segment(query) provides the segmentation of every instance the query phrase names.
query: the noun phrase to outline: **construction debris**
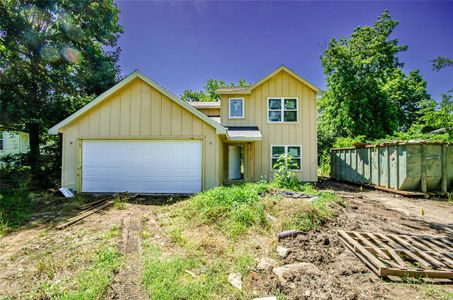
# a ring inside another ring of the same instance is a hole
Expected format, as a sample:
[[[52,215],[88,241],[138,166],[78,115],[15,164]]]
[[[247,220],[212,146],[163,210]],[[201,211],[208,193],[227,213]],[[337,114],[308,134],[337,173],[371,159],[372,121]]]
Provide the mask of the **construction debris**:
[[[106,208],[114,203],[113,200],[114,196],[110,195],[86,204],[79,207],[83,210],[76,216],[71,218],[66,222],[57,226],[56,225],[56,229],[63,229],[68,227],[89,216],[97,212]],[[139,194],[135,194],[129,195],[123,194],[123,201],[126,202],[130,200],[139,196]]]
[[[278,233],[278,238],[279,240],[284,239],[290,237],[295,237],[300,234],[301,234],[305,233],[303,231],[295,230],[287,230],[289,231],[285,231]]]
[[[320,271],[314,264],[305,262],[299,262],[295,263],[286,265],[279,267],[273,268],[273,272],[278,278],[281,283],[284,283],[295,278],[300,276],[304,274],[319,275]]]
[[[66,198],[73,198],[74,196],[74,195],[69,189],[65,187],[61,187],[59,190],[63,195]]]
[[[107,201],[107,198],[105,201],[101,202],[100,203],[80,212],[77,216],[71,218],[66,222],[55,227],[59,230],[66,228],[89,216],[99,211],[104,209],[113,204],[113,201]]]
[[[391,276],[402,277],[432,278],[437,279],[453,279],[453,239],[446,237],[440,237],[409,235],[381,234],[377,233],[346,231],[338,230],[340,240],[365,264],[380,277],[387,277]]]
[[[280,257],[284,259],[285,258],[289,255],[290,251],[291,250],[287,248],[282,246],[278,246],[276,250]]]
[[[256,270],[259,271],[268,271],[275,267],[278,264],[277,261],[271,258],[267,257],[264,257],[260,259],[256,267]]]

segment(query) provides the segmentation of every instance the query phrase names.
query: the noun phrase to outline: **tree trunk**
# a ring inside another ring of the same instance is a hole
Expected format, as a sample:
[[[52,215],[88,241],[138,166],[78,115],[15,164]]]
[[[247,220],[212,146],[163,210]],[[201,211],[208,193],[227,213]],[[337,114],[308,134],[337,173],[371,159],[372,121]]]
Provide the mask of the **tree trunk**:
[[[30,145],[29,160],[31,171],[31,178],[33,187],[37,188],[40,186],[41,178],[41,168],[40,145],[40,128],[39,124],[33,123],[34,124],[29,124],[27,130],[29,134],[30,141]]]

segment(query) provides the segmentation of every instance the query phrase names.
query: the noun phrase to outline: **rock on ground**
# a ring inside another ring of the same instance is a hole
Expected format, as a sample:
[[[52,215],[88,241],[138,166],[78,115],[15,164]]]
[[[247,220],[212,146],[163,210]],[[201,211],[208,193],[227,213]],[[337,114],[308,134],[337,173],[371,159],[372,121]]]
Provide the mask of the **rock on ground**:
[[[278,246],[276,250],[279,255],[281,258],[285,258],[289,255],[290,251],[291,250],[287,248],[282,246]]]
[[[242,290],[242,277],[240,273],[232,273],[228,275],[228,282],[234,287],[240,290]]]
[[[320,270],[314,264],[310,263],[302,262],[290,264],[283,266],[274,268],[273,271],[280,281],[280,282],[284,283],[295,278],[305,274],[316,275],[320,275]]]
[[[264,257],[259,260],[259,261],[256,268],[257,271],[266,271],[270,270],[278,265],[277,261],[271,258],[267,257]]]

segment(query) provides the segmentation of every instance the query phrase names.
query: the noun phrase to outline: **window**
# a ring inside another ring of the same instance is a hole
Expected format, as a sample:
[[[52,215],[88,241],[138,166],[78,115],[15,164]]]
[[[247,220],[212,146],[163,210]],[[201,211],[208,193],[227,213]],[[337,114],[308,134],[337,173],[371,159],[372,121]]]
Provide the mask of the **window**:
[[[271,146],[271,168],[273,169],[280,155],[285,154],[291,155],[292,157],[293,162],[296,166],[290,169],[297,170],[301,170],[301,146],[297,145],[277,145],[275,146]]]
[[[268,122],[273,123],[294,122],[298,122],[298,98],[268,98]]]
[[[233,98],[229,99],[229,118],[244,118],[244,99],[242,98]]]
[[[4,142],[3,133],[4,132],[0,131],[0,151],[3,150],[4,150]]]

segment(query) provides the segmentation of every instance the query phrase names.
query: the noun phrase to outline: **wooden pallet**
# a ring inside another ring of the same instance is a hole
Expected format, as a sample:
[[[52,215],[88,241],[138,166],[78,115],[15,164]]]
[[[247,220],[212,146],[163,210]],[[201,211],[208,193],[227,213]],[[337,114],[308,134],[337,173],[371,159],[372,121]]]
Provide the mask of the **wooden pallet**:
[[[338,230],[340,240],[365,264],[380,277],[387,277],[391,276],[404,277],[413,277],[443,279],[453,280],[453,239],[444,237],[419,236],[415,235],[405,235],[385,234],[364,232],[346,231]]]

